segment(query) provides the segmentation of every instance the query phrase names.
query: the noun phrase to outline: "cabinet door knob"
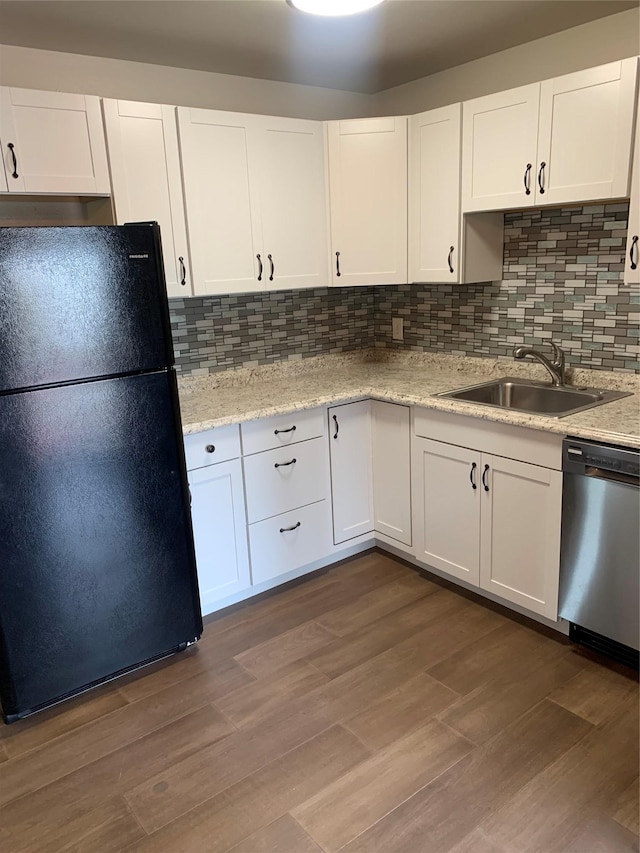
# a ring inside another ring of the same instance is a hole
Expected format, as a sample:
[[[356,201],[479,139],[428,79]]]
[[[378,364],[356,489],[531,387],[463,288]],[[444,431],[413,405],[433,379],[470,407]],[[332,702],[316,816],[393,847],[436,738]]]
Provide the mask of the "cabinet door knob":
[[[280,467],[286,467],[294,464],[298,461],[294,458],[288,462],[284,463],[275,463],[274,466],[276,469]]]
[[[631,242],[631,246],[629,252],[630,266],[631,270],[637,269],[639,249],[638,251],[638,242],[639,238],[638,235],[634,235]]]
[[[452,257],[454,250],[454,246],[451,246],[449,252],[447,261],[450,273],[453,273],[454,271],[451,261],[452,261]]]
[[[186,268],[184,263],[184,259],[181,255],[178,259],[180,265],[181,275],[180,284],[185,287],[186,284]]]
[[[341,277],[340,266],[340,262],[339,260],[340,256],[340,252],[336,250],[335,256],[336,254],[336,273],[337,277]]]
[[[258,260],[259,268],[259,273],[257,278],[258,282],[262,280],[263,266],[260,254],[256,254],[256,259]]]
[[[543,160],[541,163],[538,175],[538,181],[539,191],[541,194],[545,194],[545,189],[543,185],[544,172],[545,166],[546,168],[546,164]]]
[[[17,169],[17,160],[16,155],[14,149],[14,144],[10,142],[7,146],[10,151],[13,163],[13,170],[12,177],[16,180],[19,176]]]
[[[474,461],[471,466],[470,475],[470,480],[473,490],[477,490],[477,484],[475,480],[475,473],[477,465]]]
[[[268,259],[270,263],[270,272],[269,281],[273,281],[275,268],[271,253],[267,255]]]
[[[530,181],[530,175],[532,167],[532,163],[528,163],[524,174],[524,178],[525,194],[530,195],[531,194]]]
[[[207,453],[214,453],[215,451],[215,447],[213,444],[210,444],[206,445],[205,449]]]
[[[489,486],[488,484],[487,475],[490,469],[490,465],[485,465],[482,475],[482,482],[485,492],[489,492]]]
[[[278,435],[282,433],[288,433],[296,430],[296,426],[294,424],[293,426],[287,429],[275,429],[274,431],[274,435]]]
[[[338,420],[336,415],[334,414],[332,417],[335,424],[335,433],[333,436],[334,440],[338,438],[339,430],[339,425]]]
[[[293,527],[284,528],[280,528],[280,533],[289,532],[294,530],[300,527],[301,526],[301,522],[296,522],[298,523],[292,526]]]

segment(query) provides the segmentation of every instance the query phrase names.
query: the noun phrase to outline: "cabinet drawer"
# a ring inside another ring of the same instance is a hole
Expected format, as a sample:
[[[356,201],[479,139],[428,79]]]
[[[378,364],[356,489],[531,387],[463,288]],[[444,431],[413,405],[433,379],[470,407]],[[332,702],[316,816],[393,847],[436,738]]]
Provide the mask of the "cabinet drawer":
[[[238,424],[215,428],[184,436],[184,441],[187,469],[190,470],[240,457],[240,438]]]
[[[329,554],[331,547],[329,501],[324,500],[306,507],[253,524],[249,526],[249,535],[253,584],[258,584],[300,568],[324,557]]]
[[[322,436],[324,425],[324,409],[311,409],[278,416],[258,421],[245,423],[241,425],[243,450],[245,455],[289,445],[304,440]]]
[[[308,441],[297,443],[289,448],[280,448],[245,457],[244,461],[248,522],[252,523],[325,499],[327,495],[326,485],[328,466],[326,455],[326,445],[322,437]]]

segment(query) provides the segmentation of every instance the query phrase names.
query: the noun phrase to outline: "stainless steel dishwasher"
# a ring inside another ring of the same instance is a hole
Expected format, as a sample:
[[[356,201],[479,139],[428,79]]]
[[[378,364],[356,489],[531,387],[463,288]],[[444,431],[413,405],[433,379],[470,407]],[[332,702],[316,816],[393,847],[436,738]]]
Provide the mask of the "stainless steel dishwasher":
[[[560,575],[559,615],[570,621],[570,638],[637,667],[640,645],[639,590],[640,558],[640,454],[636,451],[587,441],[567,439],[563,443],[563,497]]]

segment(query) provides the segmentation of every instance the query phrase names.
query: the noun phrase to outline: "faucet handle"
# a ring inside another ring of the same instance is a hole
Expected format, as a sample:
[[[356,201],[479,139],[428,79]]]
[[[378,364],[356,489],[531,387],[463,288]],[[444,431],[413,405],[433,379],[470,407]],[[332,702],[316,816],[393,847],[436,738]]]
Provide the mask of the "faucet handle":
[[[561,348],[553,342],[551,342],[551,346],[553,350],[554,359],[553,363],[556,367],[560,368],[564,366],[565,357],[564,352]]]

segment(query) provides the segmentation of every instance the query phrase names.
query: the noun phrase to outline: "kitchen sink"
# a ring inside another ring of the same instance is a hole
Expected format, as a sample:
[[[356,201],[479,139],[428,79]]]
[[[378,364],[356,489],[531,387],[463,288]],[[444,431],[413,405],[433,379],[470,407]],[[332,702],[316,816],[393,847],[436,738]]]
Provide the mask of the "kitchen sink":
[[[562,386],[510,377],[499,379],[435,395],[456,400],[555,417],[563,417],[628,396],[629,392],[602,390],[591,388]]]

